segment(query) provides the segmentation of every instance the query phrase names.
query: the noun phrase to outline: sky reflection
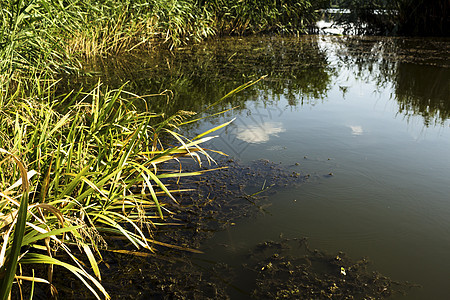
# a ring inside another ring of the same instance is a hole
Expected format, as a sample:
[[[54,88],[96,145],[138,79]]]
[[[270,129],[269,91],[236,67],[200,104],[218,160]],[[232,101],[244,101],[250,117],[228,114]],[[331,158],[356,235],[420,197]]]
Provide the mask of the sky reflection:
[[[278,122],[265,122],[260,124],[254,125],[248,125],[244,127],[238,127],[237,132],[237,138],[248,143],[263,143],[268,142],[271,136],[278,136],[278,133],[285,132],[282,123]]]

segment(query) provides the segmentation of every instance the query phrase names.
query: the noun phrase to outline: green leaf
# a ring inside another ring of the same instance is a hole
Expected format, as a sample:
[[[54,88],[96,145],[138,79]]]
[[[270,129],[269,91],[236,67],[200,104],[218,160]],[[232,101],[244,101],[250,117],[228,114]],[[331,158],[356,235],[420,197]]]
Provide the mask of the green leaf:
[[[19,208],[15,227],[12,247],[7,259],[5,272],[1,283],[0,292],[0,299],[4,300],[8,299],[16,271],[18,260],[20,253],[25,230],[29,196],[28,198],[29,185],[26,168],[17,157],[5,150],[0,148],[0,153],[4,153],[9,155],[13,158],[19,169],[21,174],[23,192],[21,202]]]
[[[107,299],[111,299],[109,295],[100,283],[92,276],[84,270],[80,268],[75,266],[45,255],[34,253],[27,253],[21,258],[20,263],[25,264],[43,264],[58,265],[64,267],[78,277],[94,295],[97,299],[101,299],[97,293],[94,289],[85,279],[86,278],[90,280],[104,295]]]
[[[42,233],[34,231],[32,235],[28,234],[29,235],[25,236],[22,242],[22,246],[28,245],[39,240],[44,239],[51,236],[56,236],[66,232],[69,232],[74,231],[82,227],[81,224],[80,226],[76,226],[66,227],[50,231],[46,233]]]

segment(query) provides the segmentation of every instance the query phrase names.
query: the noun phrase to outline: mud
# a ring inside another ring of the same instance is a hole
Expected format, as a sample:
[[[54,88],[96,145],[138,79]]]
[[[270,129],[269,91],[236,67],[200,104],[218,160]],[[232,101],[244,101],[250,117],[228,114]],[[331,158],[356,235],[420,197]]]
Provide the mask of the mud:
[[[255,275],[256,287],[252,294],[252,298],[261,299],[384,299],[396,294],[406,294],[414,285],[397,282],[375,271],[369,271],[369,261],[365,258],[355,261],[350,258],[344,253],[329,254],[320,250],[311,250],[308,245],[307,239],[285,239],[277,242],[271,241],[260,244],[249,256],[249,263],[246,267],[253,271]]]
[[[155,253],[139,252],[122,240],[108,240],[109,250],[128,249],[134,254],[124,254],[108,251],[102,251],[104,262],[100,264],[102,276],[102,283],[113,299],[279,299],[382,299],[397,293],[405,293],[411,285],[395,282],[377,272],[367,271],[368,259],[355,261],[341,253],[330,255],[322,251],[309,249],[306,239],[281,239],[277,241],[267,241],[250,250],[245,264],[240,266],[231,266],[217,261],[204,265],[199,260],[200,255],[195,255],[190,252],[155,245]],[[205,240],[213,236],[215,232],[225,229],[241,218],[252,218],[264,213],[266,205],[270,203],[267,198],[281,188],[303,184],[311,179],[327,177],[329,175],[314,175],[297,173],[296,166],[285,167],[266,161],[257,161],[250,165],[243,165],[236,161],[221,162],[226,168],[183,181],[182,188],[193,188],[191,192],[185,192],[177,196],[180,205],[167,205],[168,209],[176,213],[165,221],[177,225],[159,226],[154,238],[159,241],[197,250]],[[72,274],[56,266],[54,284],[58,288],[58,299],[96,299]],[[244,274],[252,284],[248,290],[239,290],[233,285]],[[48,295],[43,285],[37,285],[34,299],[47,299]],[[174,189],[177,182],[167,181]],[[188,171],[196,170],[196,166],[190,166]]]
[[[287,167],[264,160],[259,160],[247,165],[243,165],[239,162],[234,160],[229,160],[217,163],[220,166],[227,167],[182,181],[182,185],[175,187],[175,181],[165,183],[174,188],[186,188],[193,190],[189,192],[185,192],[176,196],[181,206],[168,205],[168,209],[176,213],[168,218],[168,222],[178,224],[177,229],[169,228],[158,228],[156,239],[192,248],[198,248],[203,240],[212,236],[216,231],[224,229],[233,224],[240,218],[251,218],[263,213],[270,204],[268,197],[273,195],[281,188],[299,185],[321,175],[301,174],[293,167]],[[185,171],[198,171],[197,166],[191,166]],[[211,169],[205,166],[202,170]]]

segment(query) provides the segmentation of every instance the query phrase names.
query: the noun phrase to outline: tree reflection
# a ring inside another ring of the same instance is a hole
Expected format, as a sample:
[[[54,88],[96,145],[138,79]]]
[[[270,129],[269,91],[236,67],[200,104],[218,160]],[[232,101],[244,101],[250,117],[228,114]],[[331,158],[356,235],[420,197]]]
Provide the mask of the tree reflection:
[[[325,99],[332,83],[332,79],[345,69],[349,69],[356,78],[368,82],[374,82],[379,90],[392,89],[393,97],[397,100],[399,113],[409,116],[414,115],[421,115],[426,125],[445,122],[450,117],[449,80],[450,65],[449,61],[450,45],[446,39],[426,39],[371,37],[326,37],[315,36],[287,37],[252,36],[244,38],[226,37],[183,49],[177,49],[174,53],[161,51],[93,61],[88,69],[93,76],[78,84],[95,84],[100,78],[106,85],[117,87],[128,81],[126,89],[139,95],[165,93],[156,97],[149,97],[146,104],[153,112],[164,112],[170,116],[180,110],[200,111],[238,86],[251,80],[268,75],[264,81],[227,100],[215,109],[222,110],[236,106],[245,110],[247,101],[252,100],[266,104],[278,101],[282,98],[287,99],[290,106],[313,105]],[[339,87],[344,95],[347,87],[343,85]],[[332,47],[335,55],[328,52]],[[325,48],[320,40],[325,40]]]
[[[409,116],[416,115],[421,115],[426,126],[434,124],[443,124],[450,116],[450,68],[448,56],[450,45],[445,39],[383,38],[370,37],[366,38],[358,37],[351,37],[347,38],[336,39],[339,45],[337,53],[340,62],[349,66],[356,77],[367,82],[375,82],[380,90],[391,85],[394,92],[393,96],[397,102],[399,113]]]
[[[399,62],[395,80],[395,89],[396,99],[399,105],[399,111],[407,115],[421,115],[424,119],[425,124],[428,125],[435,123],[441,123],[450,118],[450,69],[434,66],[421,65],[410,63]]]
[[[333,69],[329,67],[326,53],[318,47],[316,36],[304,36],[293,38],[251,36],[243,39],[237,37],[223,38],[184,49],[179,49],[172,53],[168,52],[142,53],[138,55],[92,61],[87,70],[92,76],[77,84],[93,84],[100,79],[107,85],[117,87],[128,81],[126,89],[137,94],[157,94],[167,89],[172,92],[156,97],[149,98],[148,104],[153,111],[172,114],[181,109],[195,111],[200,111],[238,86],[251,80],[257,79],[264,75],[269,75],[263,82],[250,88],[221,104],[217,109],[223,109],[239,105],[240,109],[244,109],[246,100],[256,100],[264,102],[278,101],[281,97],[286,98],[291,106],[310,104],[324,100],[330,86]]]

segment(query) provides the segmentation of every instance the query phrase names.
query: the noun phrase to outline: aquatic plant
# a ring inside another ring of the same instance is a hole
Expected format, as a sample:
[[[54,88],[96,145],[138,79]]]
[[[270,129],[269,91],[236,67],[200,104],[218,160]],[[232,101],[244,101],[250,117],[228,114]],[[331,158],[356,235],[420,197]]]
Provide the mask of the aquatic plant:
[[[192,0],[87,1],[81,0],[57,1],[0,0],[0,151],[3,156],[0,162],[0,230],[2,234],[0,261],[1,299],[9,297],[12,284],[16,281],[20,294],[23,281],[32,281],[31,295],[36,282],[48,284],[52,293],[56,291],[52,284],[53,266],[57,265],[65,268],[78,277],[98,299],[101,292],[108,299],[108,293],[100,284],[101,277],[98,263],[102,260],[101,249],[105,248],[109,236],[123,236],[135,247],[153,251],[152,232],[170,210],[166,204],[170,201],[177,205],[174,194],[181,191],[163,182],[167,179],[200,174],[198,172],[184,173],[177,171],[162,172],[159,165],[187,156],[199,162],[212,159],[200,145],[209,140],[208,134],[229,124],[223,124],[191,139],[181,136],[176,129],[192,121],[193,113],[182,111],[170,117],[163,113],[157,114],[145,109],[147,103],[143,98],[119,89],[103,89],[100,84],[89,92],[74,92],[58,95],[55,79],[66,73],[75,73],[82,67],[78,59],[83,57],[104,56],[126,52],[141,47],[148,49],[156,45],[166,44],[170,49],[188,42],[201,40],[219,32],[235,34],[275,31],[303,32],[306,25],[306,16],[314,7],[307,1],[301,1],[305,6],[290,10],[290,5],[263,3],[259,12],[255,12],[256,2],[228,2],[226,8]],[[46,279],[40,272],[35,276],[33,267],[37,265],[49,265]],[[226,98],[256,82],[252,82],[227,93]],[[300,22],[283,27],[282,17],[291,22]],[[63,259],[55,255],[64,251]],[[270,16],[260,21],[267,11]],[[21,268],[29,263],[30,268]]]
[[[17,73],[27,73],[28,77],[37,72],[41,73],[47,73],[61,72],[75,67],[74,61],[67,56],[60,42],[60,37],[54,32],[61,29],[58,19],[60,14],[50,15],[43,5],[43,2],[31,1],[5,1],[1,0],[0,6],[0,83],[7,83],[12,76]]]

